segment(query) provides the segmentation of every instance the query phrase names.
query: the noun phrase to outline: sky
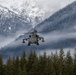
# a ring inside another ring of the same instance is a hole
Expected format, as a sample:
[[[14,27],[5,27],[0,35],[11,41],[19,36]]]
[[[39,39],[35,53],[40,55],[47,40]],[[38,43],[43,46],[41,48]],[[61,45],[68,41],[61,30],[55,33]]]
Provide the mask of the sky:
[[[51,15],[58,10],[73,2],[74,1],[76,1],[76,0],[0,0],[0,4],[9,8],[10,8],[10,6],[14,5],[12,6],[17,7],[17,5],[20,9],[20,5],[26,1],[29,1],[31,3],[35,2],[37,6],[41,9],[44,9],[46,13],[47,16],[50,16]]]

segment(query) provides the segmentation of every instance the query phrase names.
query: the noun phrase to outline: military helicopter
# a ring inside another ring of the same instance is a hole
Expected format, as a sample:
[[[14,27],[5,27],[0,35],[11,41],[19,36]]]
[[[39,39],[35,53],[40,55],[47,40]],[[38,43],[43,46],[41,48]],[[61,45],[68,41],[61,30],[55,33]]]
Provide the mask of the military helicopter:
[[[28,41],[28,46],[31,46],[29,45],[34,44],[39,45],[39,41],[42,40],[42,42],[44,42],[44,38],[39,36],[37,33],[38,33],[37,30],[33,29],[35,30],[32,32],[30,32],[29,38],[27,38],[23,39],[23,43],[25,43],[25,41]]]

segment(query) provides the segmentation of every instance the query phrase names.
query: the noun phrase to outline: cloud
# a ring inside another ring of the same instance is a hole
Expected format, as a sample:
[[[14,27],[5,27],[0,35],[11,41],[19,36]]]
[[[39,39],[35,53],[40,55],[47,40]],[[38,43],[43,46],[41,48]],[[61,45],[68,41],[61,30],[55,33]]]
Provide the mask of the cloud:
[[[76,39],[76,33],[74,32],[69,32],[71,33],[65,32],[61,32],[57,31],[59,32],[56,31],[55,32],[51,32],[51,33],[45,35],[41,34],[38,34],[42,37],[44,37],[45,42],[44,43],[41,41],[39,41],[40,44],[39,49],[43,50],[41,49],[43,49],[42,47],[46,46],[46,47],[45,50],[46,49],[50,48],[48,49],[52,48],[49,46],[51,45],[54,43],[59,43],[60,41],[64,41],[70,39]],[[19,39],[13,42],[11,43],[13,44],[8,45],[12,47],[15,46],[13,47],[17,46],[22,45],[22,38],[19,38]],[[26,41],[26,45],[27,47],[27,43]],[[33,45],[35,48],[36,46],[35,44],[35,46]],[[50,45],[49,44],[50,42]]]
[[[41,46],[44,47],[45,46],[49,48],[49,47],[52,48],[50,46],[53,45],[54,42],[56,44],[64,41],[65,43],[65,40],[69,40],[70,39],[71,40],[72,39],[76,40],[76,32],[65,32],[57,31],[53,31],[55,32],[51,32],[47,34],[39,34],[43,37],[44,37],[45,42],[43,43],[40,41]],[[50,44],[51,45],[49,45],[49,44]],[[54,46],[52,46],[52,47],[53,47]]]

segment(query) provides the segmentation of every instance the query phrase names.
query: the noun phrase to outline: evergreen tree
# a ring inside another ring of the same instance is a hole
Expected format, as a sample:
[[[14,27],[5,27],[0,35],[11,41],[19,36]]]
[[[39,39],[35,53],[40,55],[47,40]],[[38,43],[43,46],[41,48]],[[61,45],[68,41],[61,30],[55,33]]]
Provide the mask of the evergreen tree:
[[[28,75],[38,75],[35,73],[39,72],[37,70],[37,58],[38,60],[36,53],[31,51],[28,57],[27,66],[27,71]]]
[[[21,71],[20,70],[20,64],[18,56],[16,56],[15,63],[14,64],[15,68],[14,73],[15,71],[15,75],[20,75]]]
[[[34,74],[32,75],[39,75],[38,70],[39,70],[38,65],[39,65],[38,62],[38,58],[35,51],[34,50],[34,54],[32,55],[34,55],[34,59],[33,68]]]
[[[53,62],[50,56],[49,55],[46,61],[44,72],[45,74],[43,75],[54,75],[54,71]]]
[[[64,72],[65,68],[65,66],[64,62],[65,64],[64,55],[65,57],[64,52],[62,47],[59,53],[59,75],[64,75],[65,70]]]
[[[25,51],[24,51],[21,57],[20,62],[21,75],[27,75],[27,72],[26,69],[27,71],[26,66],[27,62],[26,57]]]
[[[49,56],[46,55],[46,52],[44,52],[44,54],[39,56],[39,58],[37,55],[35,51],[33,52],[32,50],[27,58],[26,59],[26,55],[24,51],[20,59],[19,58],[18,56],[11,58],[9,57],[6,63],[7,64],[3,64],[2,57],[0,54],[0,75],[76,75],[76,48],[75,50],[73,59],[70,52],[70,49],[67,53],[65,57],[65,55],[62,47],[59,53],[59,56],[57,52],[57,50],[55,54],[51,53],[51,55]]]
[[[74,71],[73,69],[73,75],[76,75],[76,50],[75,48],[74,57],[74,63],[73,67]]]
[[[54,55],[53,59],[53,63],[55,75],[59,75],[59,59],[57,51],[56,52]]]
[[[9,57],[7,61],[7,65],[6,63],[7,67],[7,75],[13,75],[12,65],[13,67],[12,63],[12,59]]]
[[[2,56],[0,54],[0,75],[3,75],[3,65]]]
[[[45,68],[47,67],[45,67],[47,60],[46,52],[44,52],[44,55],[39,57],[39,75],[45,75],[46,73],[45,72]]]
[[[51,51],[51,60],[50,60],[51,72],[50,70],[51,74],[49,75],[55,75],[55,71],[54,64],[54,55]]]
[[[5,63],[3,66],[3,74],[1,75],[8,75],[7,72],[7,65]]]
[[[12,61],[12,72],[13,70],[12,74],[15,75],[15,56],[13,56]]]
[[[65,74],[68,75],[73,75],[73,60],[70,53],[70,49],[67,53],[65,61],[65,66],[66,66],[65,70]]]

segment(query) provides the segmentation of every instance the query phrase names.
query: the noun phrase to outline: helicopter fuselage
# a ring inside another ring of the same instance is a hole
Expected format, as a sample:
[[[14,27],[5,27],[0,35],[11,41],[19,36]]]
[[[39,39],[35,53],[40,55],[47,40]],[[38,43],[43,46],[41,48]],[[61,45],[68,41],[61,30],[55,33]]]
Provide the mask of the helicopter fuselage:
[[[29,37],[28,42],[33,43],[35,43],[39,41],[39,37],[34,36],[30,36],[32,37]]]
[[[25,43],[24,39],[25,40],[28,41],[28,47],[30,44],[34,44],[39,45],[39,40],[43,39],[42,40],[42,42],[44,42],[44,38],[43,37],[39,37],[39,35],[37,35],[34,31],[33,34],[32,32],[30,36],[29,34],[29,38],[23,39],[23,43]]]

